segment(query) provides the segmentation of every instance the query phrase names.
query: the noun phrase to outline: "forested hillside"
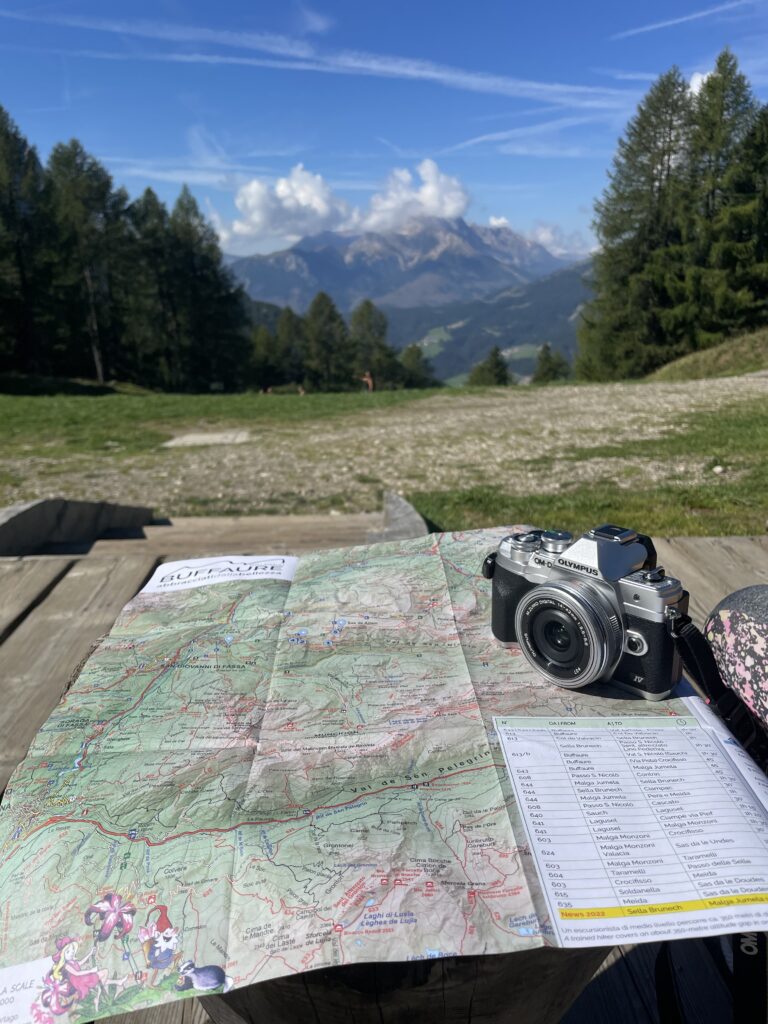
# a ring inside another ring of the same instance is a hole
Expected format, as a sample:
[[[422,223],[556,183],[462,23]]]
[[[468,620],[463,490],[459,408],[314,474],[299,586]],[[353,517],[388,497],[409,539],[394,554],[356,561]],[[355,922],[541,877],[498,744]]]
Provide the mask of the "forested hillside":
[[[0,371],[60,377],[116,378],[166,390],[232,389],[239,386],[250,349],[249,321],[242,293],[222,263],[217,236],[185,187],[170,213],[150,188],[132,203],[125,189],[114,187],[109,173],[76,140],[55,145],[45,166],[7,113],[0,107]]]
[[[577,370],[582,378],[598,381],[645,375],[670,361],[768,323],[768,106],[759,106],[733,55],[726,49],[697,92],[692,91],[676,67],[660,77],[651,88],[620,141],[604,195],[596,205],[596,229],[601,247],[594,260],[595,300],[584,310]]]
[[[424,387],[434,383],[431,368],[418,347],[408,348],[399,355],[387,344],[387,318],[368,301],[361,302],[346,322],[329,296],[319,292],[303,317],[268,303],[249,300],[224,262],[216,233],[185,186],[170,213],[150,188],[133,202],[123,188],[115,188],[108,171],[75,140],[54,147],[45,166],[8,114],[0,107],[0,374],[14,373],[33,377],[112,379],[166,391],[230,391],[282,387],[320,391],[383,387]]]

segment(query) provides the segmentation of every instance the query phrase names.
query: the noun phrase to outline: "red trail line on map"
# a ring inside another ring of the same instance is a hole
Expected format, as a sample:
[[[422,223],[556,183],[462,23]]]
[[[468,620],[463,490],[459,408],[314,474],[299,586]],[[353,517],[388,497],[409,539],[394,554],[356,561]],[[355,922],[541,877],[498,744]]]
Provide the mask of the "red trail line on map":
[[[356,803],[360,800],[386,792],[410,788],[415,785],[420,788],[431,783],[465,774],[504,766],[493,763],[463,769],[443,775],[439,775],[420,783],[406,783],[384,787],[361,794],[351,799],[334,804],[322,805],[310,810],[309,814],[285,818],[246,820],[227,827],[213,827],[187,831],[168,836],[160,840],[151,840],[145,837],[131,838],[130,834],[107,829],[95,819],[54,816],[41,823],[26,835],[25,839],[50,826],[67,823],[92,826],[103,835],[125,839],[131,842],[143,843],[149,847],[158,847],[182,838],[205,834],[227,834],[241,827],[274,824],[290,824],[303,821],[322,810],[332,810]]]

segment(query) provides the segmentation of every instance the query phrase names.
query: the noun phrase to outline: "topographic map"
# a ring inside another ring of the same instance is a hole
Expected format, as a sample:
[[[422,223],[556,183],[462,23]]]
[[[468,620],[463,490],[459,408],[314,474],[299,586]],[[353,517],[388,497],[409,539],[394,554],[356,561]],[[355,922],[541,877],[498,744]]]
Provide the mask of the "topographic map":
[[[317,968],[360,962],[517,951],[552,941],[491,719],[495,715],[575,715],[611,715],[613,701],[553,687],[536,676],[516,650],[498,647],[490,633],[490,584],[478,574],[482,560],[509,528],[319,552],[296,559],[215,559],[161,566],[149,586],[128,604],[40,732],[9,784],[0,812],[0,969],[0,1018],[0,1024],[76,1022]]]

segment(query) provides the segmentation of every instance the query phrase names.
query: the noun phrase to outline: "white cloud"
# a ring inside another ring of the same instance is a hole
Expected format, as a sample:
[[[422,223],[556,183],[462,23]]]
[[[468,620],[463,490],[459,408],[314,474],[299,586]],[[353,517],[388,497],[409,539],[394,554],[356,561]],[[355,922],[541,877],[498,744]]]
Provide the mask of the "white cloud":
[[[352,226],[355,219],[354,211],[344,200],[336,196],[321,175],[312,173],[300,163],[293,167],[288,175],[280,178],[272,185],[262,179],[254,178],[238,190],[234,201],[241,216],[232,223],[231,231],[222,231],[222,240],[226,243],[231,235],[257,239],[282,238],[288,241],[326,230],[337,230]]]
[[[510,227],[510,223],[507,217],[503,216],[489,216],[489,226],[493,228]]]
[[[689,89],[692,94],[698,95],[707,79],[709,78],[712,72],[704,72],[706,73],[694,72],[689,81]]]
[[[596,248],[594,240],[585,236],[581,231],[566,231],[556,224],[537,222],[531,230],[525,234],[528,239],[542,245],[555,256],[586,256]]]
[[[610,38],[615,41],[646,33],[674,26],[709,17],[716,14],[747,6],[752,6],[754,0],[730,0],[732,1],[700,10],[675,18],[652,23],[614,34]]]
[[[392,172],[384,190],[371,198],[369,210],[362,218],[362,223],[365,228],[378,231],[395,230],[411,218],[421,216],[458,217],[463,215],[469,204],[469,194],[458,178],[443,174],[433,160],[425,159],[417,166],[417,172],[422,184],[416,186],[412,175],[407,169],[399,168]]]
[[[366,208],[351,205],[338,195],[323,177],[298,164],[273,184],[263,178],[254,178],[239,188],[234,200],[240,216],[230,226],[217,225],[223,244],[228,245],[234,240],[250,240],[260,246],[281,241],[289,244],[304,236],[327,230],[364,230],[387,231],[398,230],[411,219],[424,216],[455,217],[463,215],[470,203],[466,187],[458,179],[442,172],[434,161],[426,159],[417,166],[417,179],[407,168],[397,168],[392,171],[383,189],[373,194]]]

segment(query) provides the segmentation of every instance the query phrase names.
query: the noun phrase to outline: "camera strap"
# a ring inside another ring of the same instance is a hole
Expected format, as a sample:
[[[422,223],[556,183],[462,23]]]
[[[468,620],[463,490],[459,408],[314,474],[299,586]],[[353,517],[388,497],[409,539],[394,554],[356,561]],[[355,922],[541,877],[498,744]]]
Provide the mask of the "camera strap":
[[[678,614],[671,622],[671,633],[691,682],[708,705],[727,727],[731,733],[749,753],[763,771],[768,773],[768,736],[765,726],[738,694],[724,683],[712,649],[706,639],[687,614]]]
[[[706,639],[687,614],[678,614],[671,622],[671,633],[692,685],[764,772],[768,772],[768,736],[764,725],[735,691],[725,685],[712,649]],[[743,933],[730,936],[730,955],[726,958],[716,940],[703,940],[721,977],[725,980],[731,994],[734,1024],[768,1024],[768,944],[763,933]],[[684,1024],[685,1019],[675,981],[672,946],[669,941],[662,943],[657,955],[656,968],[657,1007],[660,1024]]]

